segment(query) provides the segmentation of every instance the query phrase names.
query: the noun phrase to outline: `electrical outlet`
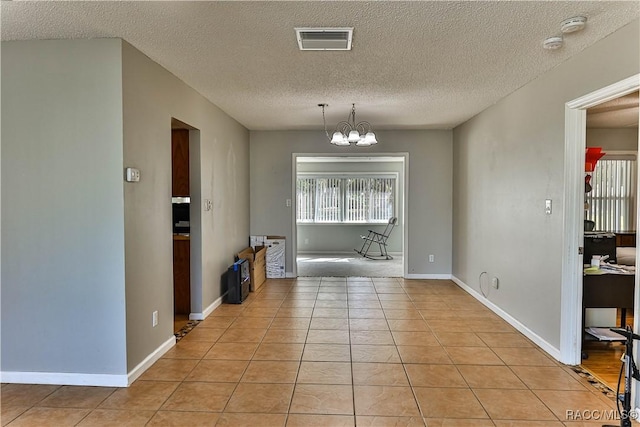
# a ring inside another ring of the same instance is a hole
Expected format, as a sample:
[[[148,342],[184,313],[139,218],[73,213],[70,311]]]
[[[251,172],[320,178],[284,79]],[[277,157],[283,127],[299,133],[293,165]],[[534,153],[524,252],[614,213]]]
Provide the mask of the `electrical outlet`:
[[[286,207],[291,207],[292,205],[292,200],[290,199],[286,199]]]
[[[497,277],[493,277],[495,278],[492,278],[492,283],[491,281],[492,286],[494,289],[498,289],[499,287],[499,279]]]
[[[212,201],[209,199],[205,199],[204,202],[204,210],[207,211],[211,211],[212,209]]]
[[[154,311],[152,314],[152,327],[156,327],[158,324],[158,311]]]
[[[428,258],[429,262],[432,263],[435,261],[435,256],[432,254],[430,254]]]

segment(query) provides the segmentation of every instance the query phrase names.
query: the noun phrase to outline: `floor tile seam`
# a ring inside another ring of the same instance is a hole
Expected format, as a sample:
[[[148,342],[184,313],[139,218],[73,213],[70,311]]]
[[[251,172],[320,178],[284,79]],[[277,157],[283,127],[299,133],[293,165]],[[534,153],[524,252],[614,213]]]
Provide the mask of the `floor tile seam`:
[[[311,325],[311,319],[309,325],[306,330],[305,340],[304,341],[301,354],[300,353],[300,358],[298,362],[298,369],[297,369],[295,381],[287,409],[287,412],[285,420],[285,426],[287,425],[291,407],[296,390],[303,360],[304,354],[306,347]],[[314,304],[315,307],[315,301]]]
[[[25,409],[17,414],[7,422],[7,425],[12,422],[16,420],[21,416],[31,409],[32,408],[26,407],[24,407]],[[3,424],[6,420],[0,418],[0,422],[3,422]]]
[[[102,399],[93,407],[89,408],[85,407],[67,406],[55,406],[41,405],[37,404],[31,407],[35,407],[58,408],[81,409],[88,409],[92,410],[96,409],[118,390],[117,386],[106,396]],[[65,387],[77,387],[75,386],[69,386],[61,385],[56,391],[60,390]],[[43,403],[46,398],[43,398],[39,403]]]
[[[30,409],[36,407],[39,403],[43,401],[54,393],[59,390],[64,386],[62,385],[58,385],[58,386],[46,395],[36,402],[28,406],[25,405],[27,408],[23,413],[27,412]],[[32,385],[36,386],[36,383]],[[17,385],[21,385],[23,384],[19,384]]]
[[[351,376],[351,392],[353,413],[354,421],[354,426],[357,422],[356,418],[356,408],[355,391],[354,376],[353,363],[354,365],[353,358],[353,353],[352,346],[353,344],[351,336],[351,329],[350,324],[351,319],[349,315],[349,309],[347,312],[347,322],[349,341],[349,360]],[[347,305],[349,301],[349,297],[347,295]]]
[[[470,419],[489,419],[493,424],[493,419],[478,397],[476,395],[470,387],[445,387],[448,389],[469,390],[473,394],[475,399],[479,403],[483,410],[487,418],[479,418],[473,417]],[[441,389],[444,387],[433,387],[415,386],[411,386],[412,391],[417,401],[416,391],[415,390],[416,388],[421,389]],[[422,415],[423,419],[428,418],[424,413],[422,407],[418,401],[418,407]],[[450,417],[442,417],[446,419]]]
[[[35,406],[26,410],[16,417],[10,422],[5,425],[10,426],[21,417],[31,410],[34,409],[38,408],[55,409],[87,409],[89,408],[59,408],[51,407]],[[99,408],[95,408],[93,409],[89,409],[89,410],[83,417],[74,424],[76,426],[80,424],[81,422],[92,414],[94,410],[98,409]]]
[[[397,349],[397,345],[391,331],[391,325],[389,324],[389,320],[387,317],[387,315],[383,308],[382,307],[383,313],[383,317],[391,335],[394,343],[395,349],[399,356],[399,353]],[[376,296],[379,298],[377,291],[376,292]]]
[[[530,391],[535,394],[535,390],[547,390],[549,389],[544,389],[534,388],[529,385],[525,379],[520,376],[515,370],[514,368],[515,366],[524,367],[542,367],[544,366],[539,366],[517,365],[510,365],[505,363],[505,365],[510,371],[512,373],[525,385],[526,389]],[[558,391],[570,391],[568,390],[555,390]]]
[[[507,368],[511,374],[515,376],[520,382],[524,387],[525,388],[513,389],[514,390],[525,390],[525,389],[533,392],[535,390],[529,386],[525,381],[525,380],[518,375],[514,370],[511,365],[507,365],[506,363],[503,365],[470,365],[472,364],[466,365],[460,365],[463,366],[475,366],[479,367],[486,366],[503,366]],[[493,387],[484,387],[481,389],[493,389]]]
[[[403,363],[403,369],[405,373],[406,378],[414,400],[414,402],[423,421],[424,423],[424,418],[425,418],[423,410],[418,400],[414,387],[411,383],[408,373]],[[395,386],[391,386],[389,387],[393,387]],[[407,386],[403,386],[401,387],[405,387]],[[397,347],[396,350],[397,352]]]
[[[471,391],[476,399],[480,404],[491,420],[510,420],[506,418],[494,418],[490,415],[488,410],[478,396],[475,390],[501,390],[512,391],[514,390],[496,388],[476,389],[471,388]],[[535,398],[538,402],[544,406],[554,418],[554,420],[559,422],[563,422],[544,401],[530,389],[527,389]],[[542,419],[538,420],[536,419],[530,420],[532,419],[525,419],[528,421],[550,421],[547,419]]]
[[[262,343],[270,327],[267,327],[264,333],[260,339],[257,344],[256,349],[251,356],[251,359],[248,360],[246,365],[239,379],[236,383],[226,402],[223,408],[222,413],[226,409],[234,394],[238,388],[241,380],[244,376],[249,366],[255,355]]]

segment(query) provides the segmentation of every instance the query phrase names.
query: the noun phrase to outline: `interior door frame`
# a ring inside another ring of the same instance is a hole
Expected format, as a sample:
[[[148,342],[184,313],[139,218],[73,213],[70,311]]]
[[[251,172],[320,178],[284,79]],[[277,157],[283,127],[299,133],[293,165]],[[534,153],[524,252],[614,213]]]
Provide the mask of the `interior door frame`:
[[[297,171],[297,161],[298,157],[333,157],[337,158],[348,157],[395,157],[402,158],[403,170],[403,188],[399,190],[403,191],[403,218],[400,219],[403,227],[403,238],[402,242],[403,258],[403,278],[406,278],[408,273],[408,226],[409,222],[408,207],[409,167],[409,152],[383,153],[350,153],[345,154],[327,153],[292,153],[292,188],[291,193],[292,207],[291,211],[292,215],[291,219],[292,223],[292,253],[293,263],[292,274],[294,278],[297,277],[297,214],[296,193]]]
[[[582,255],[578,252],[584,237],[584,155],[586,147],[586,110],[594,106],[636,91],[640,89],[640,73],[575,99],[565,104],[565,160],[564,193],[565,207],[563,217],[563,255],[562,266],[560,362],[570,365],[581,365],[582,307]],[[634,330],[638,331],[640,293],[638,275],[635,275],[635,289]],[[636,265],[639,265],[640,254],[636,251]],[[637,202],[640,208],[640,197]],[[637,390],[637,385],[633,387]]]

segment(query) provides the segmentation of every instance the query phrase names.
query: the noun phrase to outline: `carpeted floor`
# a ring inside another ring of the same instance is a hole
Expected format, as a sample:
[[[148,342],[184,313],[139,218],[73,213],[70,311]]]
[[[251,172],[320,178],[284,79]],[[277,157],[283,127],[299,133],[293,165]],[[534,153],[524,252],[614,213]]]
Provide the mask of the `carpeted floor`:
[[[403,256],[395,256],[390,260],[373,260],[362,257],[354,252],[354,255],[346,254],[339,254],[335,255],[325,254],[310,254],[298,255],[297,260],[297,275],[303,277],[403,277]]]

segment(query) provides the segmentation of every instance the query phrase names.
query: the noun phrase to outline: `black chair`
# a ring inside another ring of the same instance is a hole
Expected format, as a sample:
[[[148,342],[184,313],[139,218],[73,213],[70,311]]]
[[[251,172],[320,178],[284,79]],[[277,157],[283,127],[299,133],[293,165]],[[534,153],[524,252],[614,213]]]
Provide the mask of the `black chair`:
[[[393,258],[387,253],[386,243],[387,245],[387,240],[397,222],[397,217],[390,218],[384,231],[380,233],[372,230],[368,230],[369,232],[367,236],[361,235],[360,237],[364,240],[361,250],[353,249],[359,254],[366,258],[377,260],[383,260],[381,259],[389,260]],[[380,252],[380,256],[368,254],[373,243],[378,245]]]

